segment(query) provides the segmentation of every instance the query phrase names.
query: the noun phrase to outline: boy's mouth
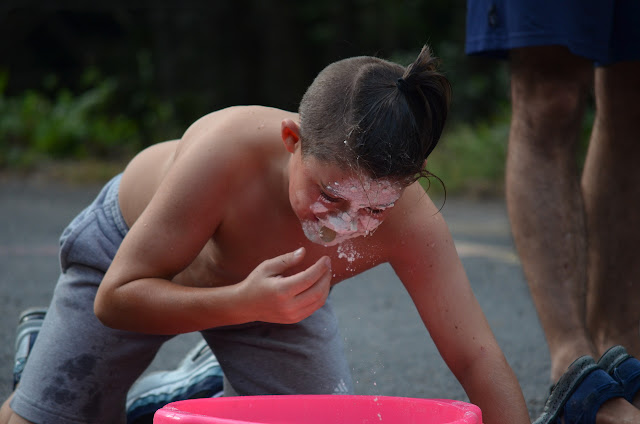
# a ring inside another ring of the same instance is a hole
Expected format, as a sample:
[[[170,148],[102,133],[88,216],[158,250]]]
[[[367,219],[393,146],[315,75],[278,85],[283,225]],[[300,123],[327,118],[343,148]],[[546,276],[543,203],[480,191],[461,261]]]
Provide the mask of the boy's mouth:
[[[333,230],[323,225],[320,229],[320,236],[321,240],[327,243],[332,242],[335,238],[337,234],[336,231]]]

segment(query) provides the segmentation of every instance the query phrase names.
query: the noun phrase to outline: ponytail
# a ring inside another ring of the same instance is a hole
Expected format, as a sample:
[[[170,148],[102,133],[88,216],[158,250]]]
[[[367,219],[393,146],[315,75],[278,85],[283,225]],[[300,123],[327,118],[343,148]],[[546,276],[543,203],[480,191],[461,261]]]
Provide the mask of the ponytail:
[[[425,45],[415,61],[407,67],[405,72],[396,82],[397,89],[405,96],[413,115],[425,138],[425,145],[424,160],[433,151],[441,136],[448,114],[451,97],[451,87],[449,81],[438,71],[439,59],[433,56],[429,46]]]

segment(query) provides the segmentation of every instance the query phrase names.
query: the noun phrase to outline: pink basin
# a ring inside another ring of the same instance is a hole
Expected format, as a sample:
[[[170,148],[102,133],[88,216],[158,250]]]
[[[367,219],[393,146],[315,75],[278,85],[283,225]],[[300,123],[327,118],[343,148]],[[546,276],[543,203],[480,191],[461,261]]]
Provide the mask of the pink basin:
[[[196,399],[170,403],[156,412],[154,416],[154,424],[282,424],[433,424],[482,424],[480,408],[472,404],[458,401],[435,399],[422,399],[376,396],[326,395],[289,395],[287,396],[256,396]]]

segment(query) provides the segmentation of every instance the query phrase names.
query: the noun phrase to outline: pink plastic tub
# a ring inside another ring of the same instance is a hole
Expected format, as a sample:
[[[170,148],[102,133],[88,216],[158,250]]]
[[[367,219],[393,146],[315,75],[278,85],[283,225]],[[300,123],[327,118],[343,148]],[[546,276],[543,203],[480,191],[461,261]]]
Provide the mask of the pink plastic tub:
[[[170,403],[155,413],[154,424],[289,424],[440,424],[482,424],[480,409],[473,404],[449,400],[372,396],[330,395],[291,395],[287,396],[256,396],[196,399]]]

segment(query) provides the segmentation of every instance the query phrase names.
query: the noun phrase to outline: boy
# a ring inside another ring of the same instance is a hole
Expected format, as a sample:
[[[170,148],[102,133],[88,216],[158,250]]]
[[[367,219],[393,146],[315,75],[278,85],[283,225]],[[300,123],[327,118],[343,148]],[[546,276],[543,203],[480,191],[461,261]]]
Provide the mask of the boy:
[[[72,222],[61,238],[63,274],[13,400],[2,407],[0,422],[123,422],[126,391],[152,359],[162,343],[175,334],[200,330],[218,359],[233,392],[243,395],[332,393],[337,386],[353,388],[328,296],[331,286],[386,261],[390,263],[408,291],[441,354],[474,403],[482,408],[485,423],[529,423],[529,418],[521,390],[496,341],[473,294],[444,220],[416,180],[438,140],[446,119],[450,93],[448,81],[437,72],[435,60],[426,46],[412,65],[405,67],[372,57],[351,58],[332,64],[320,73],[301,101],[299,114],[257,106],[228,108],[205,116],[192,125],[180,140],[156,144],[136,156],[121,175],[109,182],[93,204]],[[357,252],[353,261],[344,258],[344,249]]]

